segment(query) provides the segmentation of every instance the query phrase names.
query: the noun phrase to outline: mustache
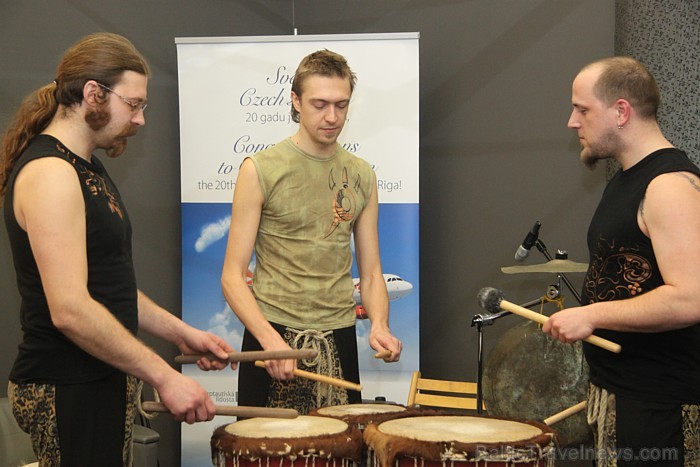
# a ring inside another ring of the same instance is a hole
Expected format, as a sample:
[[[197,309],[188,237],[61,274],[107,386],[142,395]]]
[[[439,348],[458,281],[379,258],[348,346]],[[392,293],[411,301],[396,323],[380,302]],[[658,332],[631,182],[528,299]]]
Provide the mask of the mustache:
[[[116,137],[121,138],[127,138],[133,136],[137,134],[139,129],[138,125],[133,124],[129,124],[129,125],[125,127],[123,131]]]

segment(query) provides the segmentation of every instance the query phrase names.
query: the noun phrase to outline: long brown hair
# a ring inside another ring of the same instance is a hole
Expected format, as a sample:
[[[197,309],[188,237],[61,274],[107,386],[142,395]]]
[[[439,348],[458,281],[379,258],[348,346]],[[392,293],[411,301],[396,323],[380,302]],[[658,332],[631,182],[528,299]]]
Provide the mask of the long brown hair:
[[[132,71],[148,76],[150,71],[145,59],[129,40],[117,34],[109,33],[94,33],[83,38],[66,51],[58,66],[55,81],[27,95],[18,109],[10,126],[4,133],[0,147],[0,197],[4,197],[9,177],[19,157],[33,139],[45,129],[54,117],[60,105],[66,110],[82,102],[84,84],[91,79],[113,88],[125,71]]]

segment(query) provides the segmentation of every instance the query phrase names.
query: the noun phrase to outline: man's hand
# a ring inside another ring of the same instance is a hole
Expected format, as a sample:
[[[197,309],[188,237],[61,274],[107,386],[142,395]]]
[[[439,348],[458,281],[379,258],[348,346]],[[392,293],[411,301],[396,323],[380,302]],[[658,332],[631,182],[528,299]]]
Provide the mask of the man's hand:
[[[386,362],[397,362],[400,358],[402,350],[402,344],[400,340],[391,334],[389,329],[373,325],[370,331],[369,341],[370,347],[371,347],[378,352],[381,352],[386,349],[392,353],[388,356],[382,359]]]
[[[210,352],[223,360],[228,361],[229,357],[229,353],[234,352],[233,348],[220,337],[214,334],[196,329],[188,325],[182,336],[182,340],[177,343],[177,345],[182,354],[188,354],[205,353]],[[202,358],[196,362],[198,367],[204,371],[215,370],[221,370],[227,367],[229,364],[221,361],[212,361],[206,358]],[[230,366],[233,370],[237,368],[237,362],[231,362]]]

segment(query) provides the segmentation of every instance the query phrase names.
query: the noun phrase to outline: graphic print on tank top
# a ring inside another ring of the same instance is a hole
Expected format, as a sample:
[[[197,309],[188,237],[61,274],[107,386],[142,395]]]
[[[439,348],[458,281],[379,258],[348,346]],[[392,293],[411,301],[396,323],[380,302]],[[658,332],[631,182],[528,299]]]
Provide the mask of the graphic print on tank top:
[[[328,238],[336,229],[341,222],[348,222],[352,221],[356,213],[357,207],[357,195],[361,182],[361,178],[359,174],[352,181],[352,185],[348,172],[347,167],[344,167],[340,175],[340,179],[337,179],[338,175],[331,168],[328,181],[330,190],[333,194],[332,199],[332,203],[333,221],[323,238]]]
[[[83,177],[84,182],[92,196],[101,196],[105,198],[111,212],[117,214],[123,220],[123,214],[116,197],[103,178],[79,163],[77,157],[61,144],[56,143],[57,150],[66,155],[76,169]]]
[[[600,236],[585,282],[586,295],[595,302],[618,300],[629,298],[644,292],[644,284],[652,278],[653,274],[650,262],[640,254],[638,246],[628,246],[616,245],[615,241],[611,242]]]

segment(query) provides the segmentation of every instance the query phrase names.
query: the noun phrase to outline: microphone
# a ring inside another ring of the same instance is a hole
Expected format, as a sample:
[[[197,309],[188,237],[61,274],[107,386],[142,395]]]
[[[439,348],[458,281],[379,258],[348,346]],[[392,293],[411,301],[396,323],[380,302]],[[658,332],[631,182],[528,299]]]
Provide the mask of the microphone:
[[[530,250],[535,244],[538,240],[539,230],[541,226],[540,220],[536,222],[530,232],[528,233],[523,242],[517,249],[515,254],[515,258],[516,262],[521,262],[529,256]]]

